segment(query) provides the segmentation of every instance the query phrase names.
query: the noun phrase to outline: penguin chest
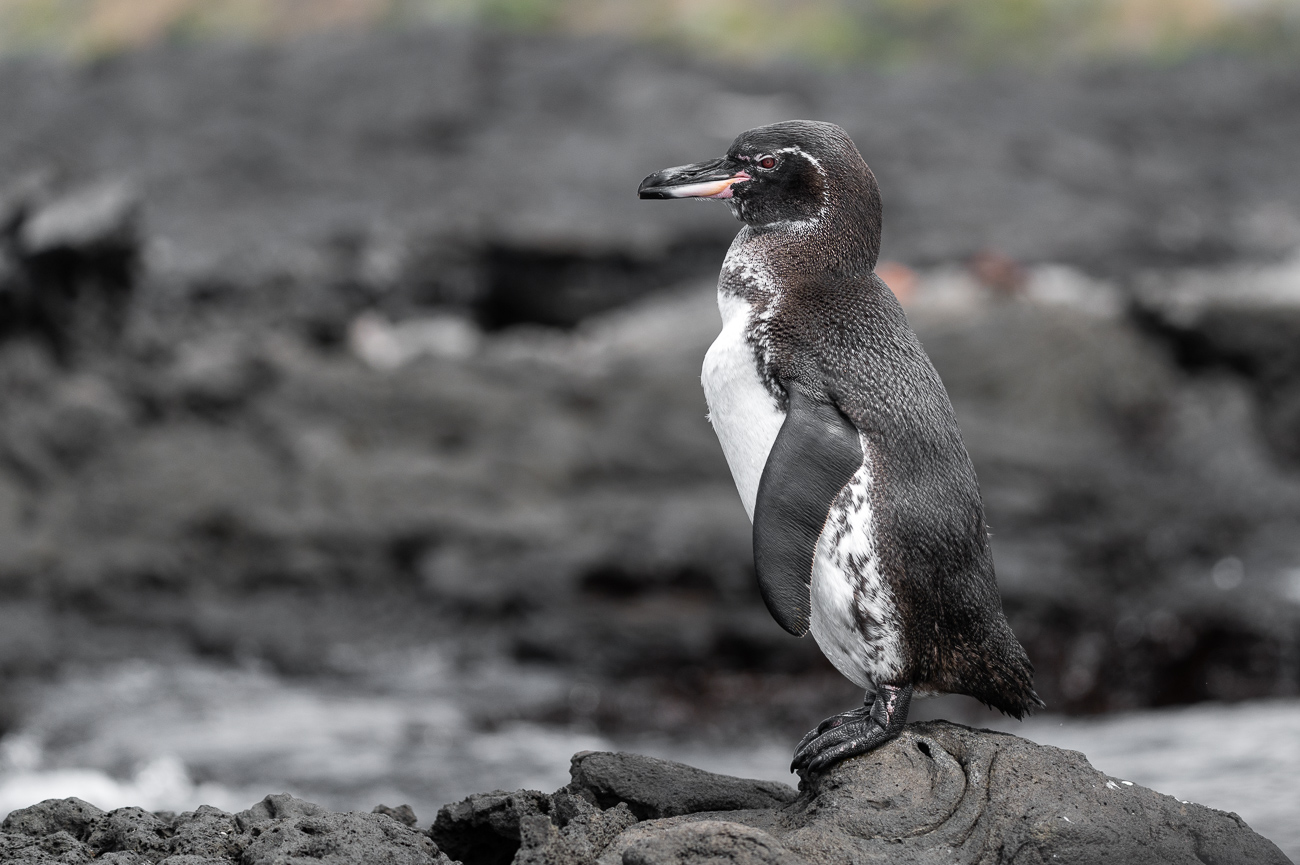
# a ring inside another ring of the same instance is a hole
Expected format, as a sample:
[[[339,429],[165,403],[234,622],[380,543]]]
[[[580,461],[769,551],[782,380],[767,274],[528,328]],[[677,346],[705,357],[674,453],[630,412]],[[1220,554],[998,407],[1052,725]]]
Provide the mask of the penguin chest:
[[[748,302],[732,293],[719,293],[719,306],[723,324],[722,329],[705,356],[702,372],[702,382],[709,409],[709,419],[718,437],[747,514],[752,522],[760,479],[770,451],[785,418],[785,412],[760,378],[756,350],[750,336],[752,311]]]
[[[811,613],[810,630],[819,648],[841,674],[865,690],[874,691],[879,683],[890,683],[902,672],[904,657],[901,622],[893,594],[881,568],[872,509],[872,459],[864,439],[864,463],[833,501],[815,550],[810,588]]]

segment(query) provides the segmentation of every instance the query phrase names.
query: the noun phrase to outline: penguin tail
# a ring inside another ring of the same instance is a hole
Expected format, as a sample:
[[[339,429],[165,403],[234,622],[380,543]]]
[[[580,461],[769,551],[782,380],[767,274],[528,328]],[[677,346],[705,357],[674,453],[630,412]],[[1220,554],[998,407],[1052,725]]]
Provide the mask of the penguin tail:
[[[1009,641],[977,649],[956,652],[961,669],[957,671],[957,686],[951,689],[956,692],[968,694],[993,709],[1020,720],[1046,706],[1034,689],[1033,684],[1034,667],[1023,648],[1013,637]]]
[[[1024,698],[1017,703],[1001,705],[986,704],[1018,720],[1022,720],[1026,717],[1034,714],[1047,706],[1031,687]]]

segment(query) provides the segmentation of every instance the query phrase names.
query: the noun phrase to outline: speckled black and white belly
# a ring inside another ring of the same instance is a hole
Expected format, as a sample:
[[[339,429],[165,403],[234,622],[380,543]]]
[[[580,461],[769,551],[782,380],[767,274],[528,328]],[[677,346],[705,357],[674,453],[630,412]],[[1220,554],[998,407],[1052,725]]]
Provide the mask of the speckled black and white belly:
[[[864,463],[833,501],[816,547],[811,580],[811,631],[821,651],[842,675],[870,692],[877,684],[893,682],[902,671],[904,659],[901,623],[892,591],[883,573],[876,539],[872,501],[872,459],[866,438],[862,440]]]

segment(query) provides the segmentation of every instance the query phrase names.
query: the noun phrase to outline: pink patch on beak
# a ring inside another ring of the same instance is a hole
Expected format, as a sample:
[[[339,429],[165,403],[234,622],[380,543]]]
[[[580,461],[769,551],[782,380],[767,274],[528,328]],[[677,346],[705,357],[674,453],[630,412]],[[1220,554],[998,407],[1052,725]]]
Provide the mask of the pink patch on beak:
[[[691,184],[673,188],[669,194],[674,198],[697,197],[719,199],[733,198],[732,184],[752,179],[746,172],[742,171],[731,177],[719,180]]]

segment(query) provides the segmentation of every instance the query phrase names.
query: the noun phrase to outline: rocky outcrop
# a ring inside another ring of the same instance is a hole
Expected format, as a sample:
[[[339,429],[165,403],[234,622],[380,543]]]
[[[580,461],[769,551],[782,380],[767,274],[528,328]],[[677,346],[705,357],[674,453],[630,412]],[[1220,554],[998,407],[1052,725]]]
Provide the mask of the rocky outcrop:
[[[168,865],[221,865],[238,862],[244,865],[292,865],[314,862],[324,865],[443,865],[449,863],[426,834],[416,831],[399,818],[401,810],[380,806],[375,813],[335,813],[285,794],[277,794],[236,815],[206,806],[181,814],[151,813],[130,806],[105,813],[80,799],[51,800],[11,813],[0,826],[0,861],[17,865],[78,865],[92,861],[125,865],[164,863]]]
[[[907,863],[1034,863],[1069,862],[1146,863],[1285,863],[1289,861],[1272,843],[1252,832],[1238,816],[1178,800],[1095,771],[1082,754],[1037,745],[1014,736],[974,730],[943,721],[910,725],[900,739],[873,753],[845,763],[807,785],[796,799],[776,808],[697,814],[643,822],[618,837],[599,857],[600,865],[682,863],[704,861],[759,863],[874,862]]]
[[[1252,831],[1238,816],[1190,803],[1097,772],[1081,754],[941,721],[910,725],[896,741],[802,784],[799,792],[780,784],[721,776],[677,763],[626,753],[580,753],[573,758],[570,785],[552,794],[524,791],[477,794],[442,809],[428,832],[416,831],[408,808],[377,807],[374,813],[334,813],[284,794],[270,796],[249,810],[231,815],[206,806],[178,816],[125,808],[105,813],[78,799],[52,800],[12,813],[0,827],[2,861],[38,865],[95,861],[176,865],[352,863],[500,865],[678,865],[703,862],[754,865],[803,865],[807,863],[1058,863],[1284,865],[1289,861],[1272,843]]]
[[[100,353],[114,348],[127,317],[127,305],[136,283],[140,239],[138,231],[140,200],[136,190],[123,180],[103,180],[56,191],[46,175],[36,170],[0,191],[0,339],[20,334],[38,336],[65,364],[87,353]]]
[[[1234,373],[1250,384],[1259,407],[1261,431],[1273,450],[1293,467],[1300,466],[1300,257],[1286,265],[1270,268],[1239,266],[1208,271],[1147,275],[1135,293],[1135,309],[1138,321],[1170,344],[1180,365],[1195,372]]]
[[[590,752],[575,755],[571,767],[572,781],[568,789],[605,809],[624,802],[639,819],[656,819],[700,812],[772,808],[785,804],[795,797],[787,786],[778,783],[743,780],[708,772],[673,762],[621,753]]]
[[[615,836],[594,860],[602,865],[684,865],[697,862],[730,863],[1021,863],[1077,862],[1138,863],[1288,863],[1287,858],[1270,842],[1253,832],[1238,816],[1186,802],[1097,772],[1080,753],[1036,745],[1023,739],[939,721],[910,725],[899,739],[873,753],[843,763],[795,791],[775,784],[716,776],[690,767],[630,754],[580,754],[573,759],[573,782],[552,801],[574,802],[574,796],[610,803],[616,788],[624,798],[603,813],[645,810],[649,801],[676,815],[644,819]],[[557,834],[534,815],[521,819],[521,847],[515,862],[592,862],[582,856],[543,855]]]

